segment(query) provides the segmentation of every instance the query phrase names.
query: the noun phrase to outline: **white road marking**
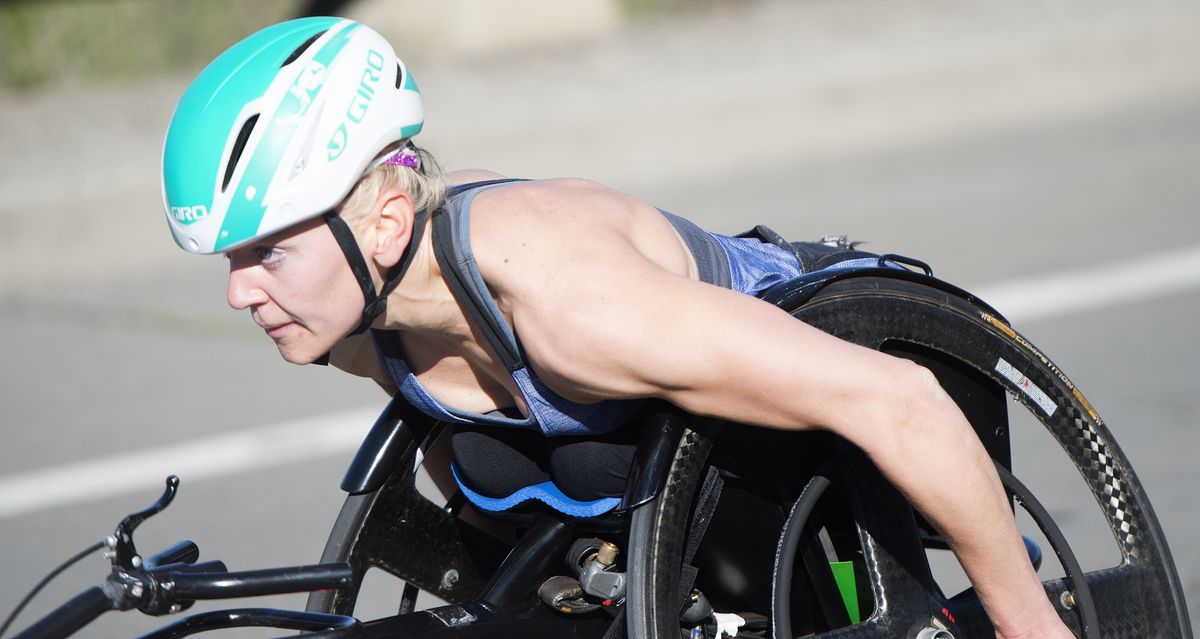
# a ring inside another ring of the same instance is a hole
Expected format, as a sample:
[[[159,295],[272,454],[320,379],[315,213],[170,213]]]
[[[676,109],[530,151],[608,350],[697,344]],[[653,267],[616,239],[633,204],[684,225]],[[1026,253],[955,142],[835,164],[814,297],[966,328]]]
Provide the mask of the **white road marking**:
[[[245,430],[0,478],[0,518],[161,487],[164,477],[173,473],[190,482],[353,452],[378,413],[373,411],[357,411]],[[1106,264],[1100,264],[981,287],[975,292],[1014,323],[1034,321],[1200,289],[1200,245]]]
[[[356,449],[377,416],[376,411],[355,411],[346,413],[244,430],[18,474],[0,479],[0,518],[13,516],[65,505],[122,495],[137,491],[161,490],[166,476],[176,473],[186,483],[347,453]]]
[[[981,287],[973,292],[995,308],[1014,324],[1056,317],[1113,306],[1128,304],[1200,288],[1200,245],[1159,252],[1115,262],[1089,265],[1057,273],[1030,276],[1026,278]]]

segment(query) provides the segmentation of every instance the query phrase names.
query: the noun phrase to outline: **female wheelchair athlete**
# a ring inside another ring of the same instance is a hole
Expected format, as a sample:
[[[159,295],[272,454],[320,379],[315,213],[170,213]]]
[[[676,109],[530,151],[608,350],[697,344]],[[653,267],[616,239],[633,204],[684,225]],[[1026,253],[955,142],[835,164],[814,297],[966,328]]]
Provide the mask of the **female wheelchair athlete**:
[[[544,575],[538,573],[568,555],[572,540],[606,532],[625,547],[625,616],[630,637],[677,637],[685,629],[680,618],[696,607],[752,614],[777,637],[990,636],[991,627],[969,591],[949,599],[936,590],[924,550],[940,542],[900,496],[866,461],[831,437],[706,423],[669,412],[655,415],[646,430],[620,510],[603,520],[539,518],[489,582],[484,577],[490,566],[464,543],[442,550],[454,527],[448,515],[415,494],[408,471],[390,474],[370,463],[384,450],[405,470],[417,448],[394,412],[376,426],[372,439],[392,446],[365,445],[342,487],[351,492],[322,560],[349,560],[358,576],[371,565],[453,602],[485,602],[473,624],[488,616],[489,604],[503,610],[529,601]],[[911,359],[931,369],[965,412],[997,465],[1009,491],[1045,532],[1068,577],[1045,584],[1067,623],[1082,637],[1191,637],[1180,586],[1162,533],[1137,478],[1099,416],[1058,368],[981,300],[924,272],[883,267],[903,258],[882,255],[869,264],[845,251],[813,259],[807,274],[767,291],[763,297],[804,321],[844,339]],[[1011,473],[1006,390],[1044,426],[1083,477],[1121,550],[1120,564],[1084,575],[1055,522]],[[436,547],[446,562],[428,566],[387,540],[398,539],[394,521],[424,512],[426,531],[416,547]],[[857,600],[861,622],[852,624],[829,559],[847,561],[863,578],[849,598]],[[311,596],[308,609],[348,614],[354,606],[354,589]]]
[[[196,552],[175,550],[137,565],[131,529],[152,511],[133,516],[118,528],[111,592],[123,588],[128,602],[133,581],[156,592],[138,592],[134,606],[155,614],[177,611],[196,599],[311,590],[306,612],[239,610],[196,614],[146,636],[162,638],[233,626],[258,625],[308,630],[311,637],[579,637],[647,639],[733,635],[787,637],[992,637],[992,628],[971,590],[950,596],[940,590],[931,573],[926,550],[945,546],[939,536],[860,453],[831,434],[784,432],[702,420],[661,405],[648,413],[623,495],[616,507],[599,516],[572,516],[556,510],[552,493],[491,516],[523,530],[511,548],[458,518],[465,501],[460,495],[441,506],[417,492],[414,479],[420,454],[441,432],[441,426],[394,400],[375,423],[348,470],[341,487],[349,493],[318,566],[234,574],[215,564],[194,564]],[[763,297],[813,326],[855,343],[913,360],[931,369],[971,422],[994,462],[1010,495],[1040,528],[1066,575],[1043,584],[1064,621],[1080,637],[1192,637],[1182,590],[1161,529],[1133,470],[1092,406],[1058,368],[981,299],[938,279],[924,264],[894,255],[878,256],[813,244],[802,245],[806,274],[768,290]],[[1121,554],[1119,563],[1085,573],[1054,519],[1011,471],[1009,405],[1022,407],[1045,428],[1083,478]],[[362,622],[352,618],[365,573],[375,567],[406,582],[396,616]],[[75,600],[19,637],[65,637],[117,600],[93,594],[90,605]],[[450,603],[415,612],[421,590]],[[1029,540],[1030,560],[1040,564],[1041,551]]]

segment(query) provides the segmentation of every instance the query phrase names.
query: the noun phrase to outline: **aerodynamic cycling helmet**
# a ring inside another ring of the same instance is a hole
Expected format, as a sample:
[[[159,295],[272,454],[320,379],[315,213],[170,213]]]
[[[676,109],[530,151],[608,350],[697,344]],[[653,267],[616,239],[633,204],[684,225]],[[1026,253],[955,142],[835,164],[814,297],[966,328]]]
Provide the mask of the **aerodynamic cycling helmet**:
[[[363,291],[366,306],[356,334],[383,312],[387,294],[398,282],[413,253],[388,273],[382,291],[376,291],[365,261],[349,229],[339,216],[330,214],[384,151],[403,146],[422,129],[424,112],[418,88],[389,43],[374,30],[351,20],[323,17],[292,20],[263,29],[233,46],[208,65],[185,91],[173,115],[163,144],[162,191],[167,220],[176,243],[189,253],[212,254],[231,250],[323,214]],[[412,246],[420,238],[414,232]]]
[[[233,46],[208,65],[185,91],[170,122],[163,149],[162,190],[167,219],[176,243],[189,252],[207,254],[228,251],[329,211],[340,203],[380,153],[422,130],[424,112],[419,91],[389,43],[371,28],[350,20],[323,17],[292,20],[263,29]]]

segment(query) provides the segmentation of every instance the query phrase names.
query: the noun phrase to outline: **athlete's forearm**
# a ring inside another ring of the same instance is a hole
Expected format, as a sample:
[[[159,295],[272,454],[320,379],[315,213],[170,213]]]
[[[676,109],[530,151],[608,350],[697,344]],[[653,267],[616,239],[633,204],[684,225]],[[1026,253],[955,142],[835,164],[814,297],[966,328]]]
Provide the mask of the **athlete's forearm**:
[[[1030,562],[1003,489],[990,458],[963,415],[948,397],[936,393],[932,404],[909,414],[920,422],[903,424],[904,433],[888,446],[868,451],[877,466],[944,535],[974,586],[997,632],[997,636],[1007,639],[1030,636],[1036,631],[1040,637],[1072,637],[1055,613]],[[916,463],[920,458],[937,460],[938,477],[929,477],[928,463]]]

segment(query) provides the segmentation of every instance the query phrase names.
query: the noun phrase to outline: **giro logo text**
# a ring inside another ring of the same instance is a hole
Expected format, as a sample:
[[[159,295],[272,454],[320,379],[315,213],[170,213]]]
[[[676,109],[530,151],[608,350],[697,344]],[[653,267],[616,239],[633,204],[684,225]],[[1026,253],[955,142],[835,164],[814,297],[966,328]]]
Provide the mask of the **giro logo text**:
[[[170,207],[172,217],[178,222],[185,225],[189,225],[208,216],[208,209],[204,204],[199,204],[194,206],[174,207]]]
[[[367,113],[376,92],[375,88],[381,78],[384,65],[384,56],[375,50],[369,50],[367,54],[367,60],[361,76],[360,82],[353,96],[345,114],[345,119],[340,123],[331,136],[327,144],[328,157],[329,161],[335,160],[342,154],[348,141],[350,131],[349,126],[360,124]]]

